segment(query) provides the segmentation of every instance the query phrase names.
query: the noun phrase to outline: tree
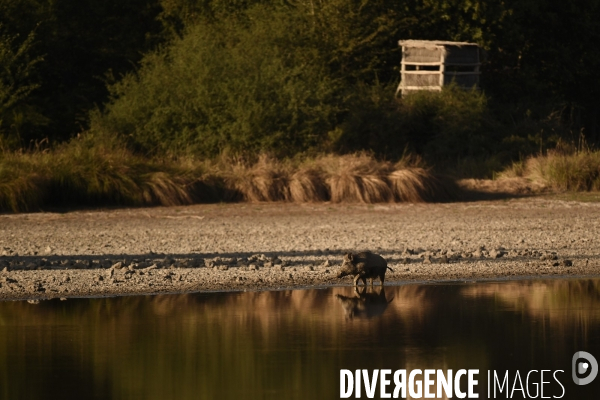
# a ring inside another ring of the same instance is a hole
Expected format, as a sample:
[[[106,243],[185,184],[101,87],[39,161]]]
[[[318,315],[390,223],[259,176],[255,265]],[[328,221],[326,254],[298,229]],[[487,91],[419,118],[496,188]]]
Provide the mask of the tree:
[[[0,73],[0,148],[12,148],[22,145],[21,131],[28,125],[43,125],[46,120],[27,104],[27,100],[33,91],[39,87],[33,77],[37,65],[41,61],[41,57],[31,57],[31,50],[35,35],[32,31],[24,40],[20,40],[18,35],[11,36],[3,32],[3,26],[0,25]]]

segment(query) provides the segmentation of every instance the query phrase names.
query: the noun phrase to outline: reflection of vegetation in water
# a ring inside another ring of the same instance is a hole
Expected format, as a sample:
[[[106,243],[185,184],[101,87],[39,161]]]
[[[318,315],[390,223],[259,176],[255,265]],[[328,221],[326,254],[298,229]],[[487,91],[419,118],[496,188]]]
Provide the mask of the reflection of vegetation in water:
[[[543,283],[522,283],[520,292],[516,283],[474,285],[466,288],[459,285],[386,287],[384,294],[387,304],[381,314],[368,319],[358,318],[348,321],[340,299],[362,298],[350,286],[321,290],[150,296],[42,302],[36,306],[21,302],[0,302],[0,398],[26,398],[20,390],[26,389],[31,398],[43,398],[47,392],[58,398],[136,398],[155,399],[253,398],[333,398],[339,395],[339,369],[374,368],[488,368],[491,364],[497,367],[516,362],[523,368],[545,354],[544,340],[549,334],[519,313],[503,312],[508,300],[528,311],[543,310],[550,315],[565,314],[564,318],[547,317],[549,328],[563,327],[565,338],[552,341],[552,356],[562,362],[571,350],[569,343],[597,330],[598,281],[556,281]],[[363,299],[380,297],[379,287],[363,293]]]
[[[472,286],[465,288],[462,292],[465,296],[494,298],[513,308],[533,316],[551,321],[553,330],[571,326],[576,328],[588,326],[592,322],[600,321],[600,280],[558,280],[541,282],[511,282]]]

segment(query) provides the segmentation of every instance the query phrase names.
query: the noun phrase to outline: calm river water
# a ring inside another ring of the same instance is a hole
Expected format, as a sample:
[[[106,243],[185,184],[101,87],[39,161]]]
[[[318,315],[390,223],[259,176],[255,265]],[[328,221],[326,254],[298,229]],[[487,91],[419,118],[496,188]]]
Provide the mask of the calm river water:
[[[574,385],[571,359],[576,351],[587,351],[600,360],[600,279],[579,280],[513,281],[498,282],[388,286],[381,292],[378,286],[364,293],[357,293],[350,286],[315,290],[165,295],[43,301],[36,305],[25,302],[0,302],[0,399],[340,399],[340,370],[366,369],[370,377],[375,369],[405,370],[427,369],[446,370],[478,369],[476,393],[487,399],[488,371],[496,372],[501,381],[508,370],[507,387],[495,398],[507,398],[509,387],[514,398],[532,398],[544,380],[544,397],[571,399],[596,399],[600,393],[600,376],[586,386]],[[466,392],[466,376],[460,387]],[[524,390],[519,390],[517,371]],[[542,379],[540,370],[550,370]],[[361,399],[367,397],[363,386]],[[394,388],[393,378],[389,392]]]

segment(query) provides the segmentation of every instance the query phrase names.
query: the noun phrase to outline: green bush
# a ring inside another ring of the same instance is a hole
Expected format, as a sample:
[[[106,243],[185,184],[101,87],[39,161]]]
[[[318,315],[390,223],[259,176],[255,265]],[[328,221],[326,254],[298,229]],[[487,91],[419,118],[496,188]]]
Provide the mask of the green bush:
[[[411,134],[416,151],[426,154],[431,160],[446,160],[489,155],[497,139],[494,132],[495,124],[489,113],[486,95],[476,90],[466,90],[450,85],[439,93],[419,92],[408,95],[402,99],[401,112],[406,128]]]
[[[191,27],[181,39],[175,39],[170,46],[146,56],[138,73],[129,75],[111,87],[113,98],[104,113],[96,113],[92,118],[92,131],[115,132],[128,138],[137,148],[150,153],[177,153],[186,152],[204,156],[214,156],[222,151],[247,152],[268,151],[281,156],[290,155],[317,146],[334,124],[337,111],[335,97],[339,84],[328,76],[327,69],[310,42],[297,40],[308,27],[305,19],[265,6],[256,6],[238,16],[228,16],[217,23],[204,21]]]
[[[349,112],[333,138],[335,148],[342,151],[357,151],[363,149],[368,149],[381,156],[398,160],[406,151],[422,155],[432,164],[456,163],[459,159],[485,157],[497,152],[502,139],[498,124],[492,117],[484,94],[476,90],[464,90],[453,85],[446,87],[440,92],[423,91],[410,94],[398,99],[393,98],[397,83],[385,85],[381,84],[366,85],[360,84],[355,86],[353,95],[349,102]]]

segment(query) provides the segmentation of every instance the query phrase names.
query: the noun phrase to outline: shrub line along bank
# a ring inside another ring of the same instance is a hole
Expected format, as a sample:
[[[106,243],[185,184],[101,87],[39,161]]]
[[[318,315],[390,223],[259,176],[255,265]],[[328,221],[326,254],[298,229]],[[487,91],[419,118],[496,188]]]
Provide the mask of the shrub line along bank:
[[[401,161],[395,164],[376,160],[368,155],[322,156],[294,164],[261,156],[257,162],[249,164],[222,159],[208,162],[147,160],[121,149],[104,149],[86,146],[84,142],[72,144],[53,152],[45,153],[0,155],[0,210],[13,212],[30,211],[49,206],[107,205],[176,205],[209,202],[231,201],[354,202],[370,203],[398,201],[420,202],[427,201],[446,201],[458,199],[459,191],[451,179],[440,177],[415,162]]]
[[[299,161],[282,161],[263,156],[253,163],[247,163],[224,157],[209,161],[147,159],[134,154],[123,147],[105,147],[92,145],[83,137],[49,152],[23,153],[0,153],[0,212],[34,211],[48,207],[96,206],[117,205],[132,206],[155,205],[167,206],[199,203],[231,201],[346,202],[372,203],[397,201],[416,202],[433,202],[462,200],[465,193],[453,179],[436,174],[413,158],[407,157],[396,163],[380,161],[366,154],[342,155],[325,155]],[[600,190],[600,151],[585,150],[571,153],[550,152],[546,155],[531,158],[515,164],[501,173],[500,177],[520,177],[558,191],[579,191]]]

